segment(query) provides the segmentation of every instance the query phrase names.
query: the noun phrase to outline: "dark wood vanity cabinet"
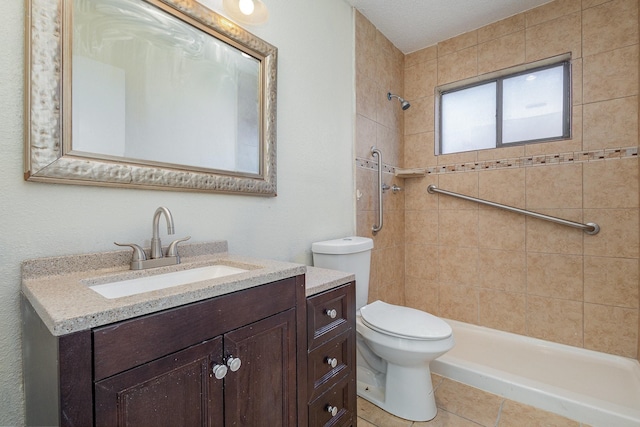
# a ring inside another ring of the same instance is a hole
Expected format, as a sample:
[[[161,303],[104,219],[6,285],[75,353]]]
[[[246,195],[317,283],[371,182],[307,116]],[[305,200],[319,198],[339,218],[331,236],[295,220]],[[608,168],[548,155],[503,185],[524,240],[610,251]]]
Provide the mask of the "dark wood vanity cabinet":
[[[307,298],[307,388],[309,427],[331,426],[356,426],[356,413],[355,306],[355,283],[347,284]]]
[[[30,365],[52,359],[46,363],[58,363],[59,378],[38,378],[36,373],[25,379],[27,402],[27,423],[72,426],[92,425],[99,426],[297,426],[299,410],[296,389],[301,386],[306,387],[306,378],[298,378],[296,343],[305,337],[304,325],[298,326],[300,316],[305,316],[304,276],[298,276],[218,297],[61,337],[51,337],[38,344],[25,335],[26,345],[34,350],[47,342],[54,346],[34,359],[25,354],[25,371],[33,372]],[[213,368],[226,365],[227,371],[223,378],[217,379]],[[37,408],[38,402],[48,401],[56,408]],[[43,389],[37,390],[39,381]]]

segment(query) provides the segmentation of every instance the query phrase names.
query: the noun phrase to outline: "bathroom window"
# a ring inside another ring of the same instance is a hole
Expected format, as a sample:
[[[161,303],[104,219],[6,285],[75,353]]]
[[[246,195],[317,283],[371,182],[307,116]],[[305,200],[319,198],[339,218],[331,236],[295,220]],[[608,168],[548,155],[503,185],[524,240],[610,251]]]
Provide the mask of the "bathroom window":
[[[548,65],[530,64],[528,68],[492,76],[483,81],[463,82],[438,88],[437,104],[438,120],[438,144],[436,144],[436,154],[445,154],[570,138],[570,67],[568,59]]]

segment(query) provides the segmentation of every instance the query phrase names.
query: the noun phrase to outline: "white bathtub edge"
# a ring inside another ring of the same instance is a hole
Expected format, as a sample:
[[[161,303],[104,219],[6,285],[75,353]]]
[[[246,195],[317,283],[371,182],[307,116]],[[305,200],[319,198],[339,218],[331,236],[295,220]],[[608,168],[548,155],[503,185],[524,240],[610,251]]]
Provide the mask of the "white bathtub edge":
[[[594,426],[619,427],[640,427],[640,402],[638,410],[622,406],[529,379],[475,363],[469,360],[457,358],[446,354],[431,362],[431,371],[436,374],[509,399],[545,410],[568,418]],[[456,327],[470,327],[506,335],[517,340],[533,340],[538,344],[542,342],[551,348],[557,346],[565,351],[569,346],[553,343],[469,324],[444,319],[454,327],[454,337]],[[633,363],[633,361],[619,356],[609,355],[578,348],[570,347],[572,351],[582,351],[602,359],[613,360],[619,363]]]

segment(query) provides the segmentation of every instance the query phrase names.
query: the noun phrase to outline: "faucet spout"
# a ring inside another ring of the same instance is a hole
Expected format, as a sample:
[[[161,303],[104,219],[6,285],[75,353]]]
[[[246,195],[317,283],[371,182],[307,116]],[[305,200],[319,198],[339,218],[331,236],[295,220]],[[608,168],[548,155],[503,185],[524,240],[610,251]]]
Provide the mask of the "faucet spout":
[[[164,214],[167,224],[167,231],[170,235],[174,234],[174,224],[173,219],[171,213],[168,208],[164,207],[158,207],[154,214],[153,219],[153,233],[151,243],[151,259],[155,259],[163,257],[161,242],[159,235],[159,226],[160,216]]]

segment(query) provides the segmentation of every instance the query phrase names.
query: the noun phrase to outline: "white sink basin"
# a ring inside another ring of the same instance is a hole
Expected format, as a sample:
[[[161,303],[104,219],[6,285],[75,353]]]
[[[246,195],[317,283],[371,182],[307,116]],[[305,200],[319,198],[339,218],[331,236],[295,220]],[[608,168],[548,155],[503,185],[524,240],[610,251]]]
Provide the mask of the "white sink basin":
[[[108,299],[113,299],[176,286],[233,275],[248,271],[249,270],[223,265],[212,265],[208,266],[149,276],[91,286],[89,288]]]

